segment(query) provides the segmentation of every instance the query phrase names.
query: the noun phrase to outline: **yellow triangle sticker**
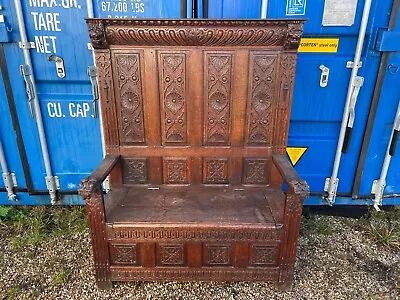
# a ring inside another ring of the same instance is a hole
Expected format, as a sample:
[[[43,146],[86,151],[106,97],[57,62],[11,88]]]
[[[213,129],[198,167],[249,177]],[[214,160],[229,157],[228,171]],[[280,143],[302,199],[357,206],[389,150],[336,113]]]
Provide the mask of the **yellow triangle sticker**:
[[[287,149],[286,151],[292,165],[295,166],[303,156],[306,152],[308,149],[308,147],[287,147]]]

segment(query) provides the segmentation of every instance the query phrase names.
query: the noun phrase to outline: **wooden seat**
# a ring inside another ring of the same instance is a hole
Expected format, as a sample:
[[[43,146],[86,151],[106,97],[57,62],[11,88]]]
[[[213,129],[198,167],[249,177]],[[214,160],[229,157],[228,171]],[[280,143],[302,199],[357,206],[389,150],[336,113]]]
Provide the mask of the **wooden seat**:
[[[303,199],[308,195],[308,186],[297,174],[285,156],[297,49],[303,25],[303,20],[261,20],[257,21],[209,20],[132,20],[88,19],[89,32],[96,58],[104,139],[107,155],[98,168],[80,183],[79,193],[86,201],[92,241],[97,283],[100,288],[110,288],[112,280],[125,281],[149,280],[154,281],[176,280],[249,281],[272,281],[281,289],[291,288]],[[110,189],[105,195],[101,185],[108,176]],[[282,183],[286,181],[287,191],[282,190]]]

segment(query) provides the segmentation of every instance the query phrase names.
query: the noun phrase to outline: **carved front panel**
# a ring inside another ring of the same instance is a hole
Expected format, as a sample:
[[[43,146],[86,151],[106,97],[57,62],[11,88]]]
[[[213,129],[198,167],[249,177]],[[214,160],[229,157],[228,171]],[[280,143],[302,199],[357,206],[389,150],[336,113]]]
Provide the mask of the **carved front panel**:
[[[162,120],[162,138],[163,144],[187,144],[187,123],[186,100],[186,54],[179,52],[177,53],[161,53],[159,57],[159,61],[161,90],[160,90],[163,109]]]
[[[204,135],[204,143],[207,145],[228,145],[230,141],[230,117],[231,95],[232,54],[216,53],[206,53],[205,58],[205,94],[206,92],[205,106]]]
[[[125,183],[136,184],[142,184],[147,183],[147,159],[145,158],[137,158],[135,159],[124,159],[123,170],[124,168],[124,181]]]
[[[251,246],[250,260],[250,264],[256,266],[263,266],[272,265],[276,263],[277,246],[271,245],[260,245],[256,244]]]
[[[183,159],[179,158],[164,158],[163,161],[164,183],[169,184],[188,184],[189,182],[189,177],[188,170],[189,168],[188,163],[188,159],[184,158]]]
[[[122,143],[145,143],[143,103],[142,82],[140,64],[140,53],[121,54],[115,54],[117,88],[118,86],[117,92],[120,100],[121,118],[122,133],[121,140]]]
[[[270,159],[260,159],[247,158],[249,159],[244,159],[244,168],[243,183],[248,184],[267,184],[269,180],[269,171]]]
[[[250,52],[250,69],[250,90],[248,110],[248,127],[246,139],[247,144],[272,145],[274,120],[274,102],[276,78],[277,60],[277,55],[268,55]]]
[[[205,265],[216,266],[221,266],[231,265],[231,262],[232,248],[230,244],[205,244],[204,247],[204,263]]]
[[[225,158],[205,158],[203,164],[204,171],[203,172],[203,177],[204,175],[203,182],[206,184],[225,184],[229,182],[228,175],[228,164],[229,160]]]
[[[182,244],[159,244],[158,247],[158,264],[160,265],[173,266],[180,266],[184,265],[185,260],[184,253],[184,245]]]
[[[137,244],[110,244],[111,262],[114,264],[122,264],[137,265],[139,256]]]

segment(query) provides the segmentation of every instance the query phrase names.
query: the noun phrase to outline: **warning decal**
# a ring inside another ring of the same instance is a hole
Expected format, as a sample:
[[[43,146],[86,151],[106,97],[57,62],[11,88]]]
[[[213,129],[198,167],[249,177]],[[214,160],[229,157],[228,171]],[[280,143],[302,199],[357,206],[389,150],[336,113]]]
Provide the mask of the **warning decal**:
[[[300,45],[298,52],[319,53],[335,53],[338,51],[339,43],[339,38],[301,38]]]
[[[286,151],[292,165],[295,166],[303,156],[305,154],[309,147],[287,147],[287,149]]]

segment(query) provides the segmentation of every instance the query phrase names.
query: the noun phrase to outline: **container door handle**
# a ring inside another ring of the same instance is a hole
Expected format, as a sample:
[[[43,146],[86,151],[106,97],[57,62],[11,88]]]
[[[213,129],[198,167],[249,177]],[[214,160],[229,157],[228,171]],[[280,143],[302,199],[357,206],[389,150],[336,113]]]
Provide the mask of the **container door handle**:
[[[33,84],[31,76],[32,76],[32,72],[31,67],[27,64],[25,64],[20,66],[20,71],[22,75],[25,82],[26,91],[28,98],[28,102],[30,114],[31,118],[35,118],[33,108],[33,101],[35,98],[35,93]]]
[[[97,79],[97,71],[95,66],[89,66],[88,69],[88,74],[92,87],[93,100],[92,101],[92,112],[93,112],[92,116],[93,118],[97,118],[97,113],[96,102],[98,102],[99,96],[98,86]]]

